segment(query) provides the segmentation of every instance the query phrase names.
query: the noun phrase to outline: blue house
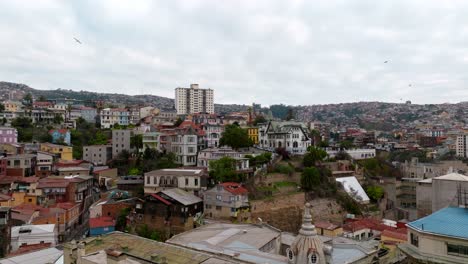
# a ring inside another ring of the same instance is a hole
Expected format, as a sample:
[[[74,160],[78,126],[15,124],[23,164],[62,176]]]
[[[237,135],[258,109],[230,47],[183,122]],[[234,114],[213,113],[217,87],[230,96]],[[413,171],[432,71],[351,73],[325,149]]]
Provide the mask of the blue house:
[[[90,218],[89,220],[90,232],[90,236],[96,236],[112,232],[115,230],[115,220],[110,217],[104,216],[102,217],[94,218]]]
[[[67,145],[71,145],[71,134],[69,130],[67,129],[52,129],[54,130],[50,130],[49,133],[52,137],[52,143],[57,144],[61,143],[65,143]]]

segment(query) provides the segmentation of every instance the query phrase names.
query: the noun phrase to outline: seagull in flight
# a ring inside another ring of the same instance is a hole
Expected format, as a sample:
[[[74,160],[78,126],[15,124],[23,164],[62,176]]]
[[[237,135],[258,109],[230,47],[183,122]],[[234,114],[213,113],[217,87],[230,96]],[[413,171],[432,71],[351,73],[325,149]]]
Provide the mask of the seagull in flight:
[[[81,44],[83,43],[79,42],[81,41],[76,38],[73,39],[78,43]]]
[[[388,61],[384,61],[384,63],[388,63]]]

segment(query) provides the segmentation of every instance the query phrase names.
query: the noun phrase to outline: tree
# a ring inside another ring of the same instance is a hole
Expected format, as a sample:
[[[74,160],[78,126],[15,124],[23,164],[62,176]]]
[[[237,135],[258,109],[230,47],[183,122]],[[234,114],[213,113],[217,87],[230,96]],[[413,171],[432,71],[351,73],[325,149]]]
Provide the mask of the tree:
[[[54,116],[53,123],[56,124],[62,124],[64,120],[61,114],[57,114]]]
[[[316,186],[320,185],[320,179],[321,177],[320,172],[317,168],[313,167],[309,167],[304,169],[301,175],[301,184],[303,189],[308,191],[312,190]]]
[[[19,142],[23,142],[32,141],[33,137],[34,129],[31,119],[26,117],[19,117],[12,120],[11,125],[17,129],[18,133],[18,140]]]
[[[249,138],[247,130],[233,124],[234,125],[226,125],[225,130],[222,134],[222,136],[220,140],[220,145],[223,146],[229,146],[235,149],[243,148],[252,146],[253,144],[252,140]]]
[[[286,114],[285,120],[290,121],[288,120],[293,120],[295,117],[294,111],[290,106],[287,111],[287,116]]]
[[[126,226],[127,222],[127,217],[130,211],[130,208],[126,208],[122,209],[117,217],[116,226],[116,230],[121,231],[125,231]]]
[[[183,121],[179,116],[175,122],[174,121],[174,126],[177,127],[181,125]]]
[[[130,169],[128,173],[130,175],[141,175],[141,173],[140,169],[134,167]]]
[[[379,199],[383,197],[384,193],[384,189],[380,186],[376,186],[377,185],[373,186],[369,186],[366,190],[367,195],[374,201],[378,201]]]
[[[327,152],[322,149],[317,147],[311,146],[308,148],[308,152],[304,155],[303,161],[303,165],[306,167],[315,166],[318,165],[316,164],[322,161],[327,157]]]
[[[349,149],[354,148],[354,146],[352,142],[353,141],[347,140],[343,140],[345,141],[340,142],[340,148],[343,149]]]
[[[27,93],[23,98],[23,104],[26,106],[31,107],[33,103],[33,101],[31,93]]]
[[[230,181],[234,182],[238,182],[241,180],[239,176],[236,172],[236,160],[230,157],[224,157],[218,160],[210,161],[209,165],[210,169],[210,176],[214,178],[216,182],[226,182]]]
[[[9,121],[5,118],[7,117],[3,117],[2,122],[1,120],[2,124],[3,125],[4,125]]]
[[[276,148],[275,152],[282,157],[283,160],[287,160],[290,159],[290,155],[288,151],[283,147],[279,148]]]
[[[253,125],[256,126],[260,123],[265,123],[267,122],[266,118],[262,115],[258,115],[254,120]]]
[[[143,138],[142,134],[135,134],[137,135],[133,135],[130,139],[130,144],[131,148],[135,148],[136,149],[136,153],[139,153],[139,151],[142,147],[143,149]]]
[[[4,112],[5,111],[5,107],[4,104],[0,103],[0,113]]]
[[[107,137],[102,131],[98,130],[95,135],[89,142],[90,145],[102,145],[107,144],[108,139]]]
[[[335,159],[338,160],[350,160],[352,159],[350,155],[346,152],[342,150],[341,150],[335,155]]]
[[[42,101],[47,101],[46,97],[42,95],[41,95],[38,100],[39,101],[44,102]]]

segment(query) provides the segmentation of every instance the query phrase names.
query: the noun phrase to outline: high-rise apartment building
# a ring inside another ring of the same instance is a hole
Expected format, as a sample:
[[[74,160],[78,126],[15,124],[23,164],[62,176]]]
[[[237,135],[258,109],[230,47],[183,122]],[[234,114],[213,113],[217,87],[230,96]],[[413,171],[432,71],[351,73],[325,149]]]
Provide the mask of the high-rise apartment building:
[[[458,135],[456,142],[456,156],[466,158],[468,157],[468,134]]]
[[[214,102],[213,97],[214,91],[211,89],[205,89],[199,88],[199,84],[191,84],[189,88],[179,88],[181,87],[175,89],[175,106],[178,114],[180,115],[184,114],[203,113],[214,113]]]

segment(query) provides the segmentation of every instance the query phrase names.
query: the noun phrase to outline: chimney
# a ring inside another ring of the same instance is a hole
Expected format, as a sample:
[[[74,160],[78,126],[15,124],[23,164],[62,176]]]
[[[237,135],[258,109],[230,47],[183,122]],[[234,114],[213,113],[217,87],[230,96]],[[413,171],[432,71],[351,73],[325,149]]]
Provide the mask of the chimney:
[[[85,243],[83,242],[79,242],[77,248],[77,262],[75,263],[80,264],[82,263],[82,257],[84,257],[86,252],[85,249]]]
[[[110,264],[117,264],[122,263],[126,260],[126,256],[123,252],[116,250],[112,249],[108,249],[104,252],[106,252],[107,258],[107,263]]]
[[[191,84],[190,87],[192,89],[199,89],[199,84]]]

